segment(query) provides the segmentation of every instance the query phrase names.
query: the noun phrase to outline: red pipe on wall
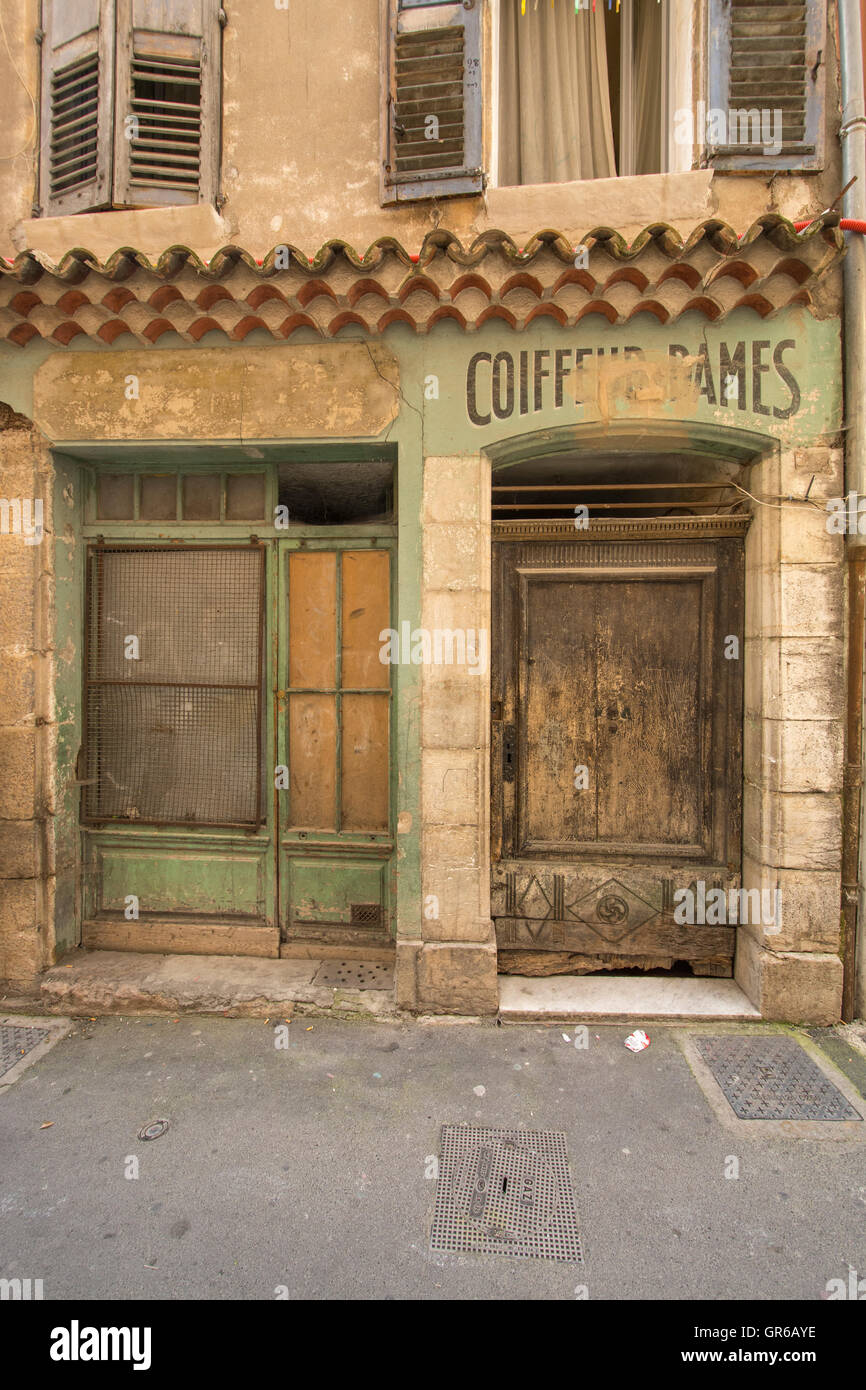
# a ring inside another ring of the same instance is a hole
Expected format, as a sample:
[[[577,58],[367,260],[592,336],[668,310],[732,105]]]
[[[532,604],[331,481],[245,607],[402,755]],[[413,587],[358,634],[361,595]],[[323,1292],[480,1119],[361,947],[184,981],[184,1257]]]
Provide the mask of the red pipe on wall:
[[[846,230],[855,231],[861,234],[866,234],[866,221],[846,218],[841,218],[838,224],[841,229]],[[817,219],[810,219],[803,221],[795,221],[793,224],[796,230],[800,231],[809,226]]]

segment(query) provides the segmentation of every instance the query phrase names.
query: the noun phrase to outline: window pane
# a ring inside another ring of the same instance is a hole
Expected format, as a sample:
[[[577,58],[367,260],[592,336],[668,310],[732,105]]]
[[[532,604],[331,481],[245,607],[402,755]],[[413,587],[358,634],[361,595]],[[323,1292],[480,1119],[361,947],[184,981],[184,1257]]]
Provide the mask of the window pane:
[[[289,685],[293,688],[332,689],[336,683],[336,555],[332,552],[319,553],[293,553],[290,557],[289,586]]]
[[[289,696],[289,764],[290,768],[291,824],[295,827],[336,830],[336,748],[337,744],[336,695],[298,694]]]
[[[220,475],[185,475],[183,479],[183,520],[220,520]]]
[[[87,814],[90,820],[256,824],[261,760],[259,640],[262,606],[264,553],[258,549],[168,550],[157,546],[126,550],[107,548],[89,553],[90,636],[86,702]]]
[[[341,798],[342,830],[385,832],[388,827],[388,696],[379,694],[355,694],[342,696],[342,743]]]
[[[97,481],[97,517],[101,520],[132,520],[134,512],[134,474],[101,474]]]
[[[389,552],[371,550],[362,552],[344,551],[342,558],[342,688],[388,688],[391,667],[378,659],[381,645],[378,634],[389,627]]]
[[[169,475],[142,475],[140,481],[140,493],[139,514],[141,520],[175,520],[177,511],[177,479],[175,474]]]
[[[264,518],[265,508],[265,478],[263,474],[227,475],[226,512],[226,520],[260,520]]]

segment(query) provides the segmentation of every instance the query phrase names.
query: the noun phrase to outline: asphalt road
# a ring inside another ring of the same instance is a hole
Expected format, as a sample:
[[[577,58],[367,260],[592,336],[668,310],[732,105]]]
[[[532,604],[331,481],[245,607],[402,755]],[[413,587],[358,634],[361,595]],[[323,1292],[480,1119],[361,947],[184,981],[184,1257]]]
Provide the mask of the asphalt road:
[[[635,1055],[624,1047],[627,1025],[590,1025],[588,1049],[578,1050],[561,1036],[571,1028],[453,1023],[383,1025],[298,1017],[287,1027],[288,1048],[275,1048],[275,1022],[188,1017],[179,1019],[109,1018],[80,1023],[0,1097],[0,1276],[42,1278],[45,1299],[274,1299],[282,1287],[291,1299],[575,1299],[584,1287],[590,1299],[822,1299],[832,1278],[866,1277],[866,1146],[857,1142],[768,1137],[759,1122],[745,1137],[724,1126],[694,1076],[672,1028],[650,1027],[651,1047]],[[431,1175],[442,1123],[565,1131],[586,1260],[582,1265],[491,1256],[433,1254],[428,1245],[436,1182]],[[150,1143],[137,1139],[141,1126],[164,1116],[169,1131]],[[738,1159],[739,1178],[727,1178],[731,1155]]]

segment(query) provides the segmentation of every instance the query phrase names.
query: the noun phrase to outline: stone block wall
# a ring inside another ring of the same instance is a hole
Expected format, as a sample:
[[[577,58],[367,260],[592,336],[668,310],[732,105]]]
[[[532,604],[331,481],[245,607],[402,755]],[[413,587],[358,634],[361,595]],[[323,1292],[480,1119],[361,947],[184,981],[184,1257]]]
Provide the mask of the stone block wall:
[[[489,902],[489,663],[491,584],[490,578],[489,463],[477,456],[427,458],[424,463],[422,628],[427,632],[475,633],[475,659],[461,664],[424,663],[422,670],[421,763],[422,795],[422,933],[420,941],[398,945],[397,995],[402,1005],[432,1012],[484,1014],[498,1009],[495,942]],[[477,656],[486,651],[483,667]]]
[[[52,463],[45,441],[27,420],[0,403],[0,496],[8,501],[42,499],[44,536],[40,543],[27,544],[25,535],[12,531],[12,511],[0,537],[0,981],[14,989],[31,987],[39,971],[53,961],[53,894],[54,890],[52,769],[54,756],[51,631],[53,594]]]
[[[845,702],[844,592],[844,537],[828,534],[826,500],[844,493],[842,450],[812,446],[771,456],[752,469],[749,489],[758,499],[746,544],[743,866],[743,887],[781,891],[781,924],[748,923],[738,927],[735,978],[767,1019],[826,1024],[840,1018],[842,971],[840,955],[841,829]],[[799,503],[779,503],[779,498],[804,496],[811,482],[810,507]]]

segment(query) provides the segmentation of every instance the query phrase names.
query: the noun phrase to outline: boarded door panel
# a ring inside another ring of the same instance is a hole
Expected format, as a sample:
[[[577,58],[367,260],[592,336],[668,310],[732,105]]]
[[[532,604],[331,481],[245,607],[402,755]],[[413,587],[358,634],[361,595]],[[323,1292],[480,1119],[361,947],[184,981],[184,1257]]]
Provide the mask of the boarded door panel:
[[[294,688],[333,688],[336,684],[336,556],[332,553],[298,553],[290,556],[289,593],[289,685]]]
[[[348,830],[386,831],[388,815],[388,701],[385,695],[345,694],[342,700],[342,763],[341,774],[342,828]]]
[[[336,702],[334,695],[302,693],[289,695],[289,758],[291,801],[291,824],[298,827],[336,829],[336,787],[337,741]]]
[[[383,551],[348,552],[342,554],[342,629],[341,684],[344,689],[388,688],[391,668],[379,660],[381,644],[378,634],[389,627],[389,554]]]
[[[371,942],[381,946],[391,941],[388,932],[390,790],[391,666],[380,661],[381,633],[390,626],[390,550],[361,542],[326,550],[285,552],[283,572],[288,589],[284,689],[277,693],[278,745],[289,768],[291,798],[279,800],[280,834],[281,921],[284,938],[314,952],[321,943],[352,947]]]

